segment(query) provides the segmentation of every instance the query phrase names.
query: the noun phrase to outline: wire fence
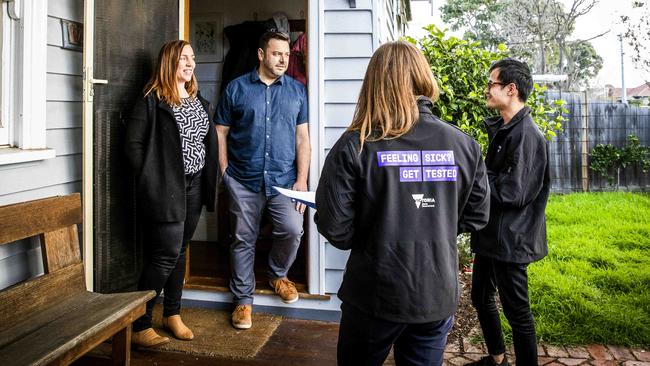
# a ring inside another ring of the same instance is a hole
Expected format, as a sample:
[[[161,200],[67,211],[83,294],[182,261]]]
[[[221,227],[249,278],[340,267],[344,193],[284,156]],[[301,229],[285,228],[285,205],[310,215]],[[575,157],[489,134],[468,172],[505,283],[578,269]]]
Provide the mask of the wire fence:
[[[566,100],[569,113],[563,127],[564,131],[551,141],[550,148],[552,191],[559,193],[564,193],[586,191],[608,191],[614,189],[607,178],[593,172],[589,167],[589,154],[597,144],[611,144],[616,147],[621,147],[625,145],[627,136],[634,134],[639,138],[641,145],[646,146],[650,145],[650,109],[625,105],[620,103],[591,99],[585,93],[573,92],[566,92],[562,93],[552,92],[547,95],[552,99],[560,98]],[[635,164],[621,171],[619,189],[631,191],[650,191],[650,172],[643,172],[640,166]]]

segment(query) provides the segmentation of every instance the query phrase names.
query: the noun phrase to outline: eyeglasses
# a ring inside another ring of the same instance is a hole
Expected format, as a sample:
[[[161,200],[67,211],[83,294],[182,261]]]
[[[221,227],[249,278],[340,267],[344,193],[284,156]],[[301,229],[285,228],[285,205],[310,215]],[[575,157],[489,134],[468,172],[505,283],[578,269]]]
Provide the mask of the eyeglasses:
[[[492,86],[497,85],[505,86],[511,83],[492,82],[494,81],[488,80],[487,85],[488,90],[492,88]]]

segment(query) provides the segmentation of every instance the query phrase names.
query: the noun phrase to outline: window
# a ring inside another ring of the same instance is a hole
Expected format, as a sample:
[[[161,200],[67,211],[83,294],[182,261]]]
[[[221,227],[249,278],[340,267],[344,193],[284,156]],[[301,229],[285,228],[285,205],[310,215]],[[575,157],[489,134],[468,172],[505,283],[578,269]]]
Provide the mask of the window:
[[[54,151],[46,149],[45,139],[46,131],[46,68],[47,46],[47,1],[39,0],[1,0],[0,21],[0,55],[1,59],[0,76],[0,164],[6,164],[54,157]]]
[[[3,2],[2,5],[0,23],[0,55],[2,62],[0,66],[0,83],[1,87],[0,94],[0,146],[5,146],[9,145],[9,132],[10,126],[9,121],[11,112],[9,107],[11,104],[10,97],[14,96],[10,93],[11,85],[10,71],[12,68],[10,51],[12,42],[11,38],[13,34],[12,30],[15,23],[8,15],[9,4]]]

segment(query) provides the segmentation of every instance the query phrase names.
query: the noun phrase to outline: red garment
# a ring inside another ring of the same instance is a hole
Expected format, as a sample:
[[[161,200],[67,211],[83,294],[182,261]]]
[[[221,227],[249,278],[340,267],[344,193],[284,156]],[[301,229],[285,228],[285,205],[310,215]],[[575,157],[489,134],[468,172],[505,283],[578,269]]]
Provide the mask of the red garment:
[[[305,52],[307,48],[307,38],[304,32],[298,36],[292,47],[291,51],[288,69],[286,73],[293,78],[300,82],[305,86],[307,82],[306,73],[306,56]]]

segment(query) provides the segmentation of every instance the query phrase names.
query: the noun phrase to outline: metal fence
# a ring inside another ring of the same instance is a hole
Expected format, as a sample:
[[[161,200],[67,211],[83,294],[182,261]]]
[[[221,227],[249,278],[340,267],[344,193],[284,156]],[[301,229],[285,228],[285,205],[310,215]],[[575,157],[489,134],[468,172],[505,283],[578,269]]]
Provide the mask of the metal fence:
[[[588,168],[590,151],[598,144],[611,144],[617,147],[625,146],[627,136],[633,134],[639,138],[641,145],[650,146],[650,109],[625,105],[620,103],[597,100],[590,100],[585,93],[565,93],[550,92],[547,97],[554,99],[561,98],[568,102],[566,107],[569,111],[568,119],[563,126],[564,131],[552,140],[550,149],[552,188],[554,192],[563,193],[583,191],[600,191],[613,190],[613,186],[608,183],[607,178],[595,173]],[[619,190],[646,191],[650,190],[650,172],[642,172],[641,168],[637,165],[626,168],[621,173]]]

